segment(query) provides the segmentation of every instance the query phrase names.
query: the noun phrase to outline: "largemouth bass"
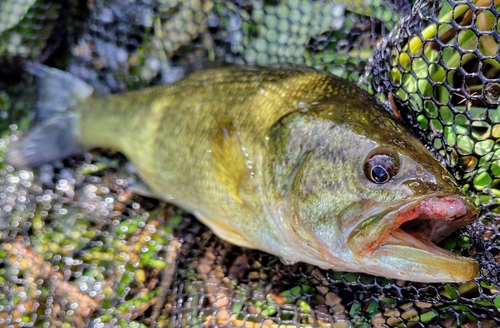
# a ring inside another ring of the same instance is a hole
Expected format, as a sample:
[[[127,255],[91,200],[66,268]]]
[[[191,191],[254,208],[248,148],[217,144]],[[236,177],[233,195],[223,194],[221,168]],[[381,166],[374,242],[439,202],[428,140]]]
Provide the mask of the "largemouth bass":
[[[36,107],[43,120],[17,143],[12,144],[6,160],[15,167],[33,167],[96,147],[107,147],[125,154],[157,197],[190,211],[222,238],[236,245],[261,250],[278,256],[286,263],[304,262],[328,269],[369,273],[374,275],[423,282],[467,281],[478,274],[478,263],[442,249],[435,245],[454,230],[472,221],[477,215],[477,208],[459,188],[452,177],[417,139],[398,121],[388,114],[376,99],[353,84],[327,73],[306,68],[285,67],[261,68],[228,67],[199,71],[172,85],[155,87],[126,94],[103,97],[92,96],[93,89],[68,73],[40,65],[32,65],[31,70],[41,82]]]

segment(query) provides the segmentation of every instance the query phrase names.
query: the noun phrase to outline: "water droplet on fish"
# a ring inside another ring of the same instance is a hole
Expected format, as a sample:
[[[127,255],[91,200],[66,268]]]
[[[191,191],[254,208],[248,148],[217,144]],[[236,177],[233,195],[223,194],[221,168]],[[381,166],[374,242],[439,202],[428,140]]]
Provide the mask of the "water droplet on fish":
[[[282,262],[286,265],[292,265],[296,262],[287,259],[281,256],[279,257]]]
[[[301,110],[301,112],[305,113],[308,112],[309,108],[307,106],[304,102],[301,101],[297,104],[298,106]]]

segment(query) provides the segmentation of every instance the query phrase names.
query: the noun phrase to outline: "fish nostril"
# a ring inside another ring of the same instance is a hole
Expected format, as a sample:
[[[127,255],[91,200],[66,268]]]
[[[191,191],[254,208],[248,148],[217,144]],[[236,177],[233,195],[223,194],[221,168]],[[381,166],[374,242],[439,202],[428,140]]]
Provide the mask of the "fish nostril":
[[[409,187],[413,188],[417,188],[420,187],[421,184],[417,181],[412,181],[411,183],[410,181]]]

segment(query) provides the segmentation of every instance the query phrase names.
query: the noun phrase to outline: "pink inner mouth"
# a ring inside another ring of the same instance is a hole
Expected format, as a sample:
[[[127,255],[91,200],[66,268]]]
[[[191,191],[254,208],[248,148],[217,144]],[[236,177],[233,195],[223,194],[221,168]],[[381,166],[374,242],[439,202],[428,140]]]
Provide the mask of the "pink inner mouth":
[[[468,210],[467,206],[463,201],[456,197],[452,196],[446,196],[441,198],[437,197],[428,198],[423,200],[416,205],[410,208],[404,207],[400,210],[395,218],[394,226],[385,233],[374,243],[368,248],[369,253],[375,250],[380,246],[388,241],[394,231],[400,228],[403,223],[414,220],[418,218],[445,221],[452,221],[467,214]]]
[[[420,212],[419,214],[427,215],[429,217],[435,219],[447,221],[453,220],[466,214],[467,212],[467,207],[464,202],[456,198],[451,196],[440,198],[430,198],[424,200],[417,206]],[[406,220],[402,222],[409,221]]]

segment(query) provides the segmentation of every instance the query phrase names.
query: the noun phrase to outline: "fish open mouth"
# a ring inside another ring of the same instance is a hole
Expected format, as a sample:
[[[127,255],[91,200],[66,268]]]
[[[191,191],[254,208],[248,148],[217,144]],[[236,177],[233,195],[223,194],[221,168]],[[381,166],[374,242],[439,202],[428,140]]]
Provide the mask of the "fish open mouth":
[[[434,195],[425,197],[415,201],[370,217],[357,225],[348,237],[348,245],[353,253],[374,259],[381,259],[395,263],[395,266],[405,266],[412,267],[416,270],[426,270],[436,276],[436,281],[458,281],[471,280],[477,273],[479,265],[473,260],[458,256],[437,246],[439,242],[453,231],[473,221],[477,216],[477,209],[470,200],[456,195]]]
[[[396,224],[390,234],[397,239],[403,240],[418,247],[430,247],[436,250],[443,250],[436,245],[453,231],[471,222],[477,215],[476,209],[461,198],[456,196],[446,196],[444,197],[433,197],[424,199],[415,205],[411,205],[404,207],[397,211],[395,218]],[[387,237],[381,236],[382,242]]]

